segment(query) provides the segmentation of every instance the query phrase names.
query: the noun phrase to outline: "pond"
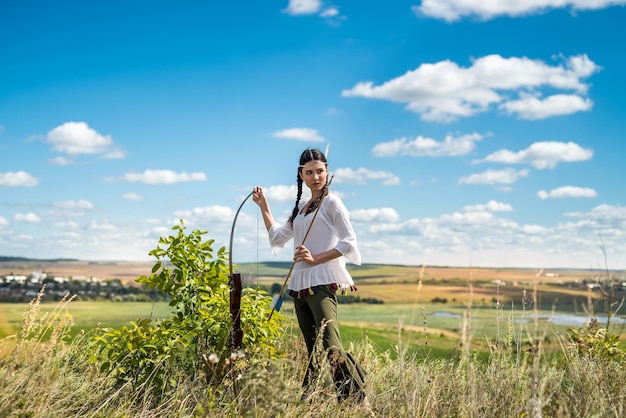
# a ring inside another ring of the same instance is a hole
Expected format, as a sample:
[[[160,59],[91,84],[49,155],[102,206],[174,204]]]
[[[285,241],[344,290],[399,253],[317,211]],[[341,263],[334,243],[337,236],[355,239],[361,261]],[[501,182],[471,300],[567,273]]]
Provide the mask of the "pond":
[[[557,325],[574,326],[585,326],[591,318],[585,315],[555,313],[553,314],[538,314],[537,319],[542,322],[549,322]],[[461,314],[442,311],[436,312],[429,315],[429,317],[452,318],[462,318]],[[616,316],[611,319],[612,324],[626,324],[626,318]],[[534,320],[534,315],[529,314],[523,319],[516,319],[515,322],[530,322]],[[608,317],[600,315],[601,316],[593,316],[601,324],[606,324],[607,318]]]

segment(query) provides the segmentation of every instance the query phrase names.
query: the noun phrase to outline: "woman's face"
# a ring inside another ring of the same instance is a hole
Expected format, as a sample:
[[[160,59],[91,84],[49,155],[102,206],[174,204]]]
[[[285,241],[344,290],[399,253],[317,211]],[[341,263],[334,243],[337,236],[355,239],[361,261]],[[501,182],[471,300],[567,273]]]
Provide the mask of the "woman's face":
[[[317,191],[321,191],[326,184],[327,176],[327,168],[325,163],[317,160],[313,160],[308,162],[302,167],[300,172],[300,176],[312,193]]]

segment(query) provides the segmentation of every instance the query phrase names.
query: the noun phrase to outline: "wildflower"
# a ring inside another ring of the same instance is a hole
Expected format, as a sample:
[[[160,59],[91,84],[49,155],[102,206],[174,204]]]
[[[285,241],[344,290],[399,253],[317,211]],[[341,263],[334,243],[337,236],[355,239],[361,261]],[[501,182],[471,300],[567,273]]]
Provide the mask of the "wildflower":
[[[219,358],[216,353],[211,353],[208,358],[208,361],[212,364],[217,364],[219,360]]]

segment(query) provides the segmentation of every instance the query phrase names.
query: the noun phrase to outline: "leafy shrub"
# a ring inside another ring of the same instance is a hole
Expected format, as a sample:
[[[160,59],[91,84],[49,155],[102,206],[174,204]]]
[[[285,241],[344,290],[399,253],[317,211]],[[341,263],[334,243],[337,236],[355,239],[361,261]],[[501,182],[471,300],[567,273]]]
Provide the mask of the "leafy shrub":
[[[579,355],[596,359],[615,360],[622,362],[626,362],[626,353],[621,347],[619,335],[610,333],[606,328],[600,326],[599,322],[594,318],[586,326],[578,328],[570,328],[569,333],[573,346]]]
[[[241,323],[244,333],[241,352],[231,353],[230,341],[231,325],[228,278],[227,253],[224,247],[218,250],[217,257],[213,259],[212,240],[202,241],[202,236],[208,231],[195,230],[187,235],[183,221],[172,228],[177,234],[160,238],[157,248],[148,253],[157,259],[149,276],[141,276],[135,280],[150,289],[157,289],[171,297],[172,316],[163,320],[140,319],[118,329],[107,328],[98,330],[95,334],[96,342],[92,360],[100,365],[100,370],[111,374],[121,384],[129,382],[135,387],[146,385],[162,390],[177,385],[181,379],[202,377],[209,383],[220,383],[232,367],[232,363],[247,356],[259,356],[276,359],[275,344],[280,338],[280,315],[274,316],[271,321],[267,321],[271,299],[264,291],[256,289],[243,289],[241,303]]]

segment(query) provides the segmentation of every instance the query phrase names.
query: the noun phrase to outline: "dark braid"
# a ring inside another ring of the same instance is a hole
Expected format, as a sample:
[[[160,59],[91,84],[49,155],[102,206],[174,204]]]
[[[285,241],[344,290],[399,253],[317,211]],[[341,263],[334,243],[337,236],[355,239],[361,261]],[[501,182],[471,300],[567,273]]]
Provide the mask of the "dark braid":
[[[300,176],[300,169],[301,171],[300,167],[298,170],[297,181],[297,187],[298,187],[296,200],[294,208],[288,222],[293,225],[293,221],[297,215],[299,210],[299,204],[302,194],[302,187],[303,181],[301,177]]]

